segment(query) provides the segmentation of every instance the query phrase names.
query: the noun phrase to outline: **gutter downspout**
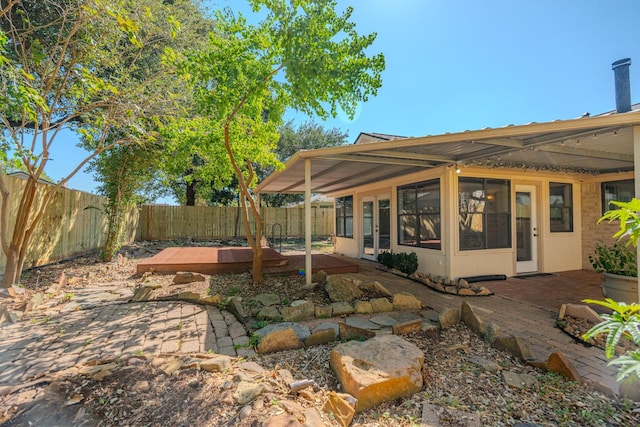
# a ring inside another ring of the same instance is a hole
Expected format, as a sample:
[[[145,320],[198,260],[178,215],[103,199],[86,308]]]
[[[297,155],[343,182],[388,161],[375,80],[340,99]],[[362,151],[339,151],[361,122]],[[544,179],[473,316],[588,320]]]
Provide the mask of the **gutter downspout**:
[[[312,283],[312,257],[311,252],[312,230],[311,193],[311,159],[308,158],[304,160],[305,164],[305,276],[306,284],[309,285]]]

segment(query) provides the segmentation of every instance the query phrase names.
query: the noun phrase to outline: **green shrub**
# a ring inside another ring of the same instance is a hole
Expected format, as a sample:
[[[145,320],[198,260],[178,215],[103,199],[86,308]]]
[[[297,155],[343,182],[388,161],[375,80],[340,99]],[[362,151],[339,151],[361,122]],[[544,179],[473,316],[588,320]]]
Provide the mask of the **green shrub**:
[[[418,266],[418,261],[417,256],[415,252],[407,253],[402,252],[393,254],[393,264],[395,268],[408,275],[412,274],[417,270]]]
[[[418,267],[418,261],[416,253],[413,252],[409,253],[399,252],[401,253],[395,253],[392,251],[383,251],[377,256],[377,261],[386,267],[396,269],[408,275],[414,273]]]
[[[384,251],[380,253],[379,253],[377,257],[377,261],[383,265],[388,268],[393,268],[394,266],[394,255],[392,251]]]
[[[602,243],[597,244],[596,248],[594,253],[589,255],[589,260],[596,271],[631,277],[637,277],[637,267],[636,254],[635,250],[622,242],[618,241],[613,246],[608,246]]]

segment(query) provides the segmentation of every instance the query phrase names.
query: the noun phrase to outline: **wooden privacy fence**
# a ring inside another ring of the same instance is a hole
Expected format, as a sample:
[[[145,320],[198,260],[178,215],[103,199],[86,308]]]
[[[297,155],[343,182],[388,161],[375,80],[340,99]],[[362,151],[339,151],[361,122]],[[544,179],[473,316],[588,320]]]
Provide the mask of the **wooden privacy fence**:
[[[25,268],[43,265],[101,248],[106,239],[107,219],[105,212],[106,199],[86,192],[58,188],[34,233],[25,261]],[[129,243],[135,240],[163,240],[188,238],[201,239],[218,238],[227,239],[245,236],[242,218],[236,207],[206,207],[145,205],[130,212],[125,216],[125,242]],[[262,209],[265,236],[270,237],[274,224],[280,224],[283,237],[304,237],[304,208],[266,208]],[[314,207],[312,213],[312,236],[324,237],[334,234],[334,213],[332,208]],[[22,178],[5,176],[11,195],[8,230],[12,233],[21,196],[27,183]],[[4,273],[7,259],[0,249],[0,274]],[[44,184],[39,189],[40,195],[49,188]],[[275,226],[276,236],[280,237],[280,228]],[[250,226],[255,230],[255,221]]]
[[[58,188],[34,233],[25,261],[25,268],[46,264],[60,260],[101,247],[105,241],[107,228],[107,221],[104,209],[106,202],[105,198],[88,193],[64,188]],[[11,198],[9,208],[9,222],[8,232],[12,233],[16,218],[21,196],[26,185],[26,180],[21,178],[5,176]],[[133,241],[137,230],[138,218],[138,213],[136,209],[125,217],[125,238],[127,242]],[[6,264],[6,257],[0,250],[0,273],[4,272]],[[48,185],[44,184],[39,187],[39,196],[49,189]]]
[[[210,238],[227,238],[244,237],[244,221],[237,207],[180,206],[144,205],[141,209],[137,236],[138,240],[163,240],[183,238],[205,239]],[[304,216],[304,208],[288,208],[262,207],[261,212],[264,226],[263,232],[266,237],[271,237],[273,230],[278,238],[282,228],[282,237],[304,237],[305,233]],[[313,238],[331,236],[334,231],[334,215],[333,208],[315,207],[312,210],[312,234]],[[255,221],[251,219],[250,228],[255,231]]]

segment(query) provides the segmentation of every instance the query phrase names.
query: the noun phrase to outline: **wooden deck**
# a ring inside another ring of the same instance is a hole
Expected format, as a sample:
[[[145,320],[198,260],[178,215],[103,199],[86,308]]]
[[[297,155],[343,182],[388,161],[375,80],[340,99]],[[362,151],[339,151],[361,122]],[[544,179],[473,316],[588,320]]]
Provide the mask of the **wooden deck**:
[[[151,270],[160,273],[174,273],[180,271],[186,271],[207,274],[237,273],[250,270],[252,266],[253,256],[251,248],[245,247],[170,247],[150,258],[137,263],[136,271],[139,275]],[[263,248],[263,270],[265,274],[298,274],[305,266],[305,259],[304,255],[285,256],[270,248]],[[313,273],[323,270],[330,274],[337,274],[357,272],[358,266],[342,257],[320,254],[314,254],[312,257]]]

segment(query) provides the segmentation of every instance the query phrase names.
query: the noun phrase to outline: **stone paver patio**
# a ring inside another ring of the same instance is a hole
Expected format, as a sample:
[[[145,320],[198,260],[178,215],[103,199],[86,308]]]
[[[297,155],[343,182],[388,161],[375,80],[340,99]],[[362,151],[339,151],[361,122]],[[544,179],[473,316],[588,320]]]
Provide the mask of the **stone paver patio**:
[[[55,315],[36,317],[5,326],[0,328],[0,386],[17,384],[37,377],[48,372],[54,372],[96,360],[116,358],[122,355],[205,352],[210,350],[216,353],[237,356],[236,346],[248,344],[246,330],[231,313],[212,307],[180,302],[159,301],[154,302],[119,304],[109,304],[90,309],[65,311]],[[251,351],[246,348],[238,348],[239,352]]]

